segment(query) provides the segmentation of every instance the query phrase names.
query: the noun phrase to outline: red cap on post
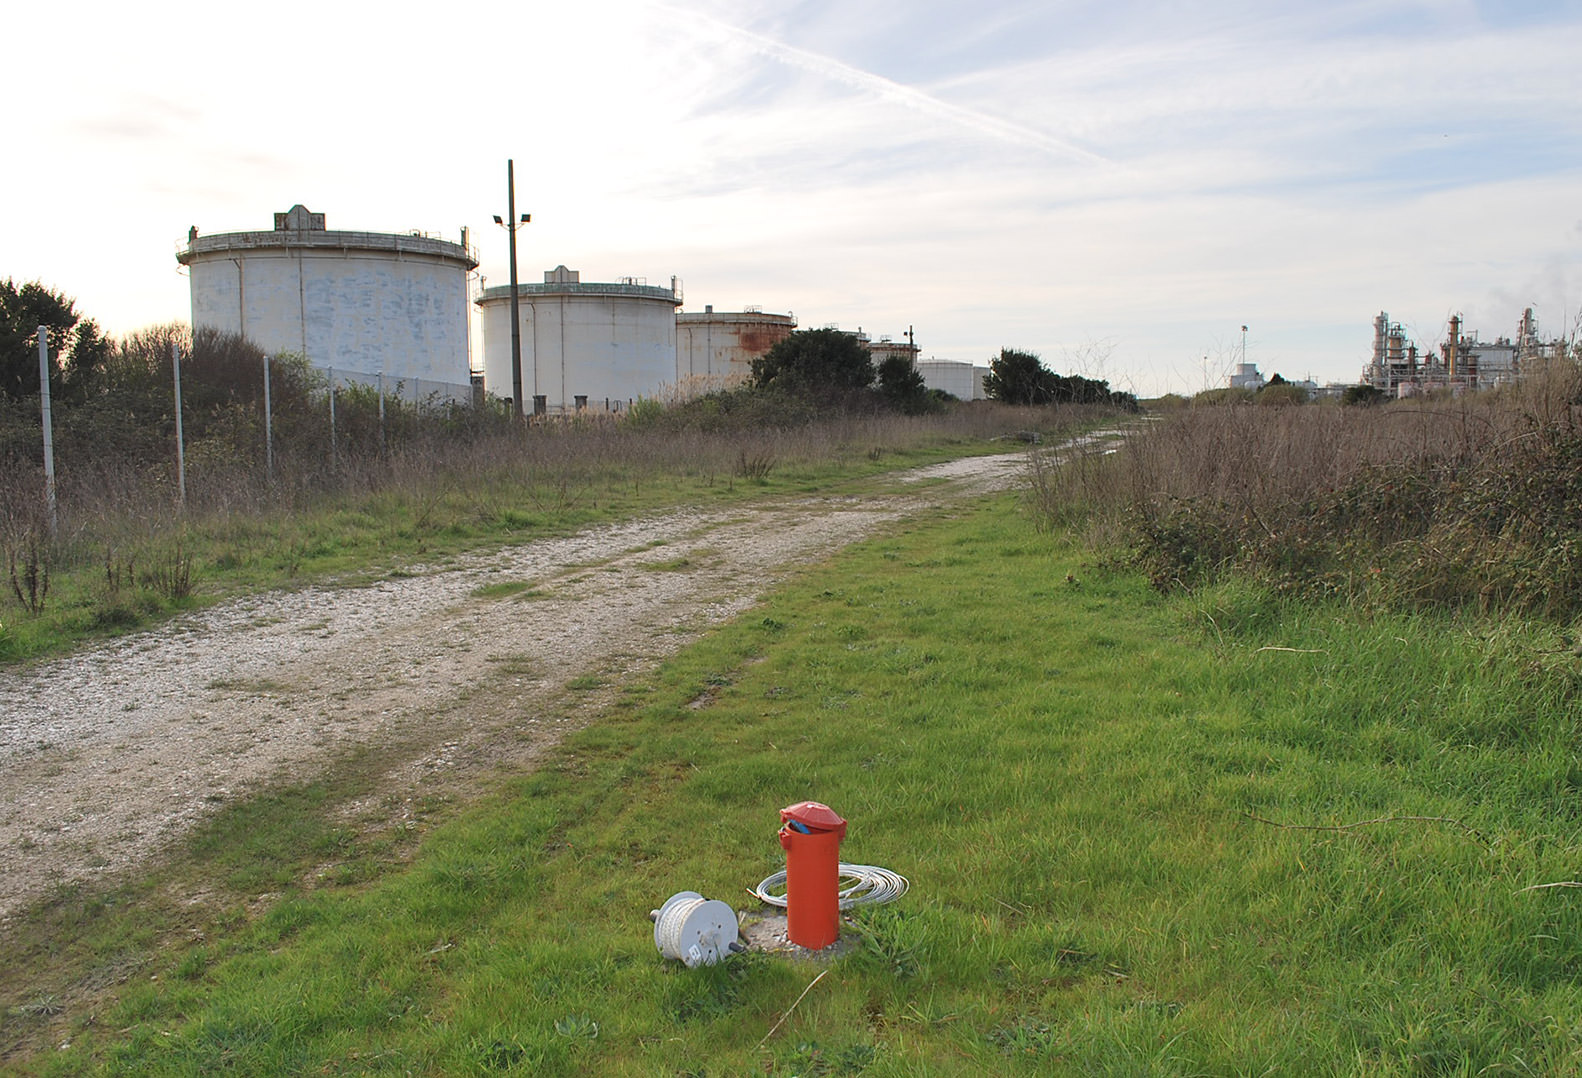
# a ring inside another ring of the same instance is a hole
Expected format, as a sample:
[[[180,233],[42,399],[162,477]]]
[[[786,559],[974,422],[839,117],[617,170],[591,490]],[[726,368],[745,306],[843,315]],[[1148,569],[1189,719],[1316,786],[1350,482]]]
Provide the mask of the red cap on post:
[[[811,832],[833,832],[843,839],[848,823],[828,806],[814,801],[804,801],[780,810],[781,819],[783,824],[794,822],[801,824]]]

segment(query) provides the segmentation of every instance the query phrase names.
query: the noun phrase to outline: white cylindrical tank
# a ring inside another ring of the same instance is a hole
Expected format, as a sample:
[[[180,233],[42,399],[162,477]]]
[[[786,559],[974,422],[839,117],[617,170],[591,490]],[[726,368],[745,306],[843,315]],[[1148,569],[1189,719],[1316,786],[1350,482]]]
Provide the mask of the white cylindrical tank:
[[[793,315],[769,314],[753,308],[738,312],[715,312],[711,305],[702,312],[683,312],[676,315],[678,378],[684,383],[691,381],[705,389],[728,388],[745,380],[751,374],[751,363],[795,331],[796,321]]]
[[[963,401],[982,400],[986,396],[983,389],[983,376],[987,368],[978,367],[969,362],[937,359],[916,361],[916,368],[923,378],[925,387],[930,390],[940,390]]]
[[[544,283],[518,285],[519,322],[524,410],[532,413],[538,397],[548,412],[570,412],[580,408],[622,410],[634,399],[655,396],[677,379],[676,316],[677,296],[672,288],[649,286],[632,278],[618,283],[582,283],[579,273],[562,265],[544,274]],[[485,387],[499,397],[510,397],[513,391],[509,286],[488,288],[477,301],[482,311]]]
[[[290,352],[303,354],[312,366],[342,374],[414,383],[425,391],[464,398],[470,396],[468,274],[478,263],[466,246],[422,235],[325,230],[324,216],[299,206],[275,215],[274,230],[201,236],[191,229],[188,245],[176,258],[189,269],[193,325],[242,334],[268,353]]]

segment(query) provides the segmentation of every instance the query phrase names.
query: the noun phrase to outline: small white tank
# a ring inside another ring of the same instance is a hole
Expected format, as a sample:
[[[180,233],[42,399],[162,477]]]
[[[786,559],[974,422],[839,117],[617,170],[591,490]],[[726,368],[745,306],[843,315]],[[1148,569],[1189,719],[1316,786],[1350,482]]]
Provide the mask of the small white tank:
[[[544,273],[543,284],[518,284],[519,323],[524,411],[570,412],[582,409],[620,411],[634,400],[658,395],[677,378],[676,307],[679,301],[673,288],[650,286],[632,277],[616,283],[582,283],[579,272],[562,266]],[[513,396],[510,312],[510,286],[487,288],[478,300],[482,313],[486,390],[504,399]]]
[[[289,352],[304,354],[312,366],[371,379],[383,374],[388,384],[401,379],[423,390],[463,398],[470,397],[468,274],[478,263],[466,246],[423,235],[326,230],[324,214],[310,212],[300,204],[275,216],[274,230],[200,235],[194,227],[177,261],[189,268],[193,325],[242,334],[268,353]]]

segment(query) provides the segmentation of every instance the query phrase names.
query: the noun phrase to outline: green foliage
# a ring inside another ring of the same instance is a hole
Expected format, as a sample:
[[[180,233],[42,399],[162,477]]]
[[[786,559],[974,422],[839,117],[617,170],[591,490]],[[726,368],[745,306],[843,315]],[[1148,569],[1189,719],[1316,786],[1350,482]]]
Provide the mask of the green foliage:
[[[1197,392],[1192,398],[1192,404],[1198,406],[1230,405],[1253,402],[1256,398],[1256,391],[1246,387],[1220,387]]]
[[[1255,394],[1255,402],[1262,406],[1289,406],[1307,403],[1310,395],[1306,388],[1286,381],[1277,374]]]
[[[877,376],[880,393],[891,407],[906,414],[922,414],[937,407],[937,402],[928,391],[923,377],[912,360],[905,355],[888,355],[877,367]]]
[[[92,320],[84,321],[76,309],[75,301],[35,281],[20,284],[9,278],[0,282],[0,397],[16,401],[39,393],[38,326],[48,328],[52,391],[56,389],[55,378],[62,375],[63,397],[82,396],[101,371],[110,349]]]
[[[655,402],[628,417],[635,429],[655,432],[746,433],[766,430],[803,428],[827,415],[809,397],[750,385],[712,392],[702,396],[667,406]]]
[[[638,398],[631,403],[626,415],[626,423],[638,428],[653,427],[662,423],[666,409],[664,403],[654,398]]]
[[[1037,354],[1009,348],[1002,348],[998,356],[990,360],[990,371],[984,378],[984,390],[988,398],[1012,405],[1024,405],[1048,403],[1052,396],[1050,380],[1054,375],[1043,364]]]
[[[798,395],[819,397],[836,396],[867,388],[874,382],[875,370],[869,350],[852,334],[829,328],[796,331],[779,341],[765,355],[752,360],[752,383],[759,388],[773,388]]]
[[[97,392],[106,376],[106,371],[115,354],[115,343],[102,335],[96,322],[91,319],[83,319],[77,324],[71,346],[60,365],[63,384],[63,401],[67,403],[84,401]]]
[[[172,463],[175,431],[172,348],[181,353],[184,434],[194,462],[251,456],[262,443],[263,351],[241,337],[205,328],[192,335],[182,324],[157,325],[130,335],[116,345],[100,337],[91,320],[77,326],[74,344],[64,363],[64,388],[54,415],[55,447],[60,473],[109,467],[136,469]],[[282,355],[270,358],[270,398],[276,431],[282,440],[304,445],[304,434],[321,426],[316,377],[301,357]],[[42,455],[36,411],[0,409],[0,455],[16,461],[38,463]],[[315,438],[308,451],[323,459]]]
[[[1111,390],[1107,382],[1074,375],[1068,376],[1059,375],[1045,367],[1037,354],[1003,347],[999,356],[990,360],[990,372],[984,378],[985,393],[991,399],[1012,405],[1087,404],[1109,405],[1130,412],[1139,411],[1134,394]]]
[[[1360,384],[1346,387],[1341,396],[1341,403],[1346,406],[1371,406],[1382,403],[1387,399],[1386,395],[1383,390],[1368,384]]]

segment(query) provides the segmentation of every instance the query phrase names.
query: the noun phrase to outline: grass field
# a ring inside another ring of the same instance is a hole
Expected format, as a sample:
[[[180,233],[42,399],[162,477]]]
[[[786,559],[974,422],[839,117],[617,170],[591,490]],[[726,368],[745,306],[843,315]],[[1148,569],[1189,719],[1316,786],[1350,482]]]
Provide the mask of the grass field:
[[[36,943],[3,974],[4,1038],[15,1074],[545,1074],[690,1075],[1213,1074],[1568,1074],[1582,1057],[1582,897],[1566,884],[1579,876],[1578,656],[1552,629],[1282,604],[1230,586],[1164,599],[1137,576],[1101,572],[1062,540],[1037,533],[1015,497],[998,497],[875,539],[814,570],[636,685],[533,775],[508,776],[476,803],[432,806],[409,834],[369,839],[337,824],[336,806],[363,791],[336,778],[229,808],[162,873],[113,894],[62,893],[30,926]],[[914,889],[896,904],[864,910],[844,931],[854,947],[825,965],[754,954],[696,971],[659,958],[646,912],[680,889],[748,905],[744,892],[781,865],[777,809],[808,797],[829,803],[852,823],[841,856],[905,873]],[[183,898],[202,890],[201,918]]]

